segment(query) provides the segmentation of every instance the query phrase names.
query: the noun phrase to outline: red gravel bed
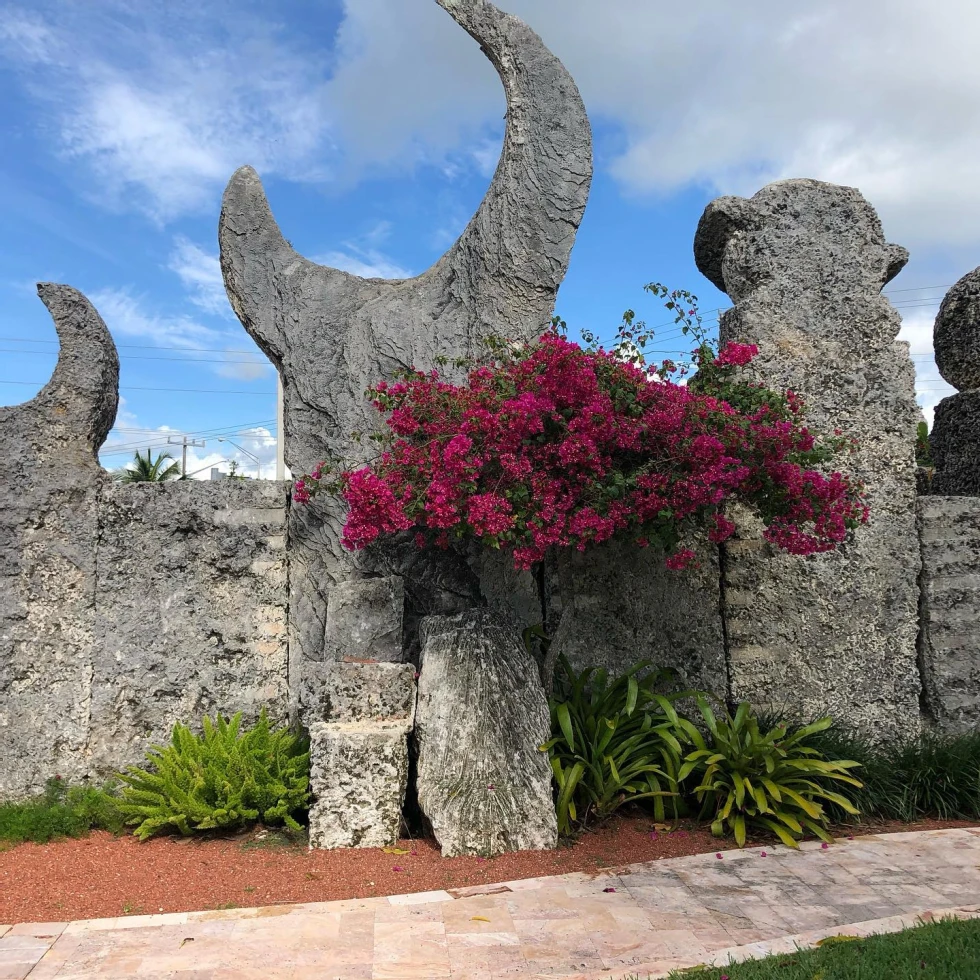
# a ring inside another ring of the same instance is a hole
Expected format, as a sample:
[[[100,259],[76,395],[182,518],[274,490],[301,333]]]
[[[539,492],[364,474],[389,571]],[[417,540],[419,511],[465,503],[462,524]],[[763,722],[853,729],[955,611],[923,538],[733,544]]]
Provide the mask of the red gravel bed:
[[[618,817],[556,851],[513,853],[486,860],[472,857],[443,859],[431,840],[404,840],[397,846],[406,853],[387,853],[381,849],[307,850],[304,844],[279,844],[277,834],[260,830],[235,838],[157,838],[141,844],[133,836],[118,837],[102,832],[41,845],[26,843],[0,850],[0,923],[54,921],[358,898],[462,887],[577,871],[598,872],[625,864],[730,849],[733,842],[716,840],[705,829],[686,824],[671,832],[656,828],[647,815]],[[928,821],[911,825],[875,824],[839,831],[840,835],[975,826],[971,821]]]

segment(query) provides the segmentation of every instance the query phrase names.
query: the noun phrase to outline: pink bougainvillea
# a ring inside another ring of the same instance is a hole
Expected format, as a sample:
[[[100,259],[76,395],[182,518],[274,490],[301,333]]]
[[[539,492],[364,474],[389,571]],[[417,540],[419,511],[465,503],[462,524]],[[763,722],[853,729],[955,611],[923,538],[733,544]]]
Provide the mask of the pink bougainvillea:
[[[803,424],[801,399],[793,392],[777,393],[739,379],[740,370],[758,353],[754,345],[729,344],[716,355],[705,345],[695,352],[696,374],[688,386],[671,381],[677,365],[666,363],[655,373],[603,349],[584,349],[553,329],[528,345],[497,345],[489,362],[471,368],[464,383],[452,384],[435,372],[407,371],[393,381],[381,381],[368,392],[388,429],[386,446],[373,464],[350,472],[323,464],[294,487],[294,499],[302,502],[322,488],[341,493],[350,508],[342,539],[349,549],[362,549],[382,535],[415,528],[417,543],[447,546],[452,538],[477,538],[490,547],[509,550],[517,568],[528,568],[554,547],[584,548],[620,535],[663,548],[669,568],[684,569],[695,555],[679,545],[684,527],[697,520],[706,524],[711,541],[726,541],[736,528],[721,511],[726,502],[738,500],[754,506],[764,519],[766,540],[800,556],[832,549],[868,515],[860,486],[840,473],[819,469],[846,440],[819,443]]]

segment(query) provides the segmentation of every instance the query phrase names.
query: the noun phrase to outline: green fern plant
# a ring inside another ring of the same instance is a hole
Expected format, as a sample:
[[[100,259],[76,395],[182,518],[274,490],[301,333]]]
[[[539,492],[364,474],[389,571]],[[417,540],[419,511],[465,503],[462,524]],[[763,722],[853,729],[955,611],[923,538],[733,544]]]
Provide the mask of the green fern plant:
[[[563,655],[557,660],[559,689],[550,701],[553,737],[540,749],[548,752],[557,788],[556,806],[559,832],[567,835],[577,826],[608,817],[623,804],[644,799],[652,799],[655,819],[663,821],[669,812],[677,817],[677,779],[684,748],[674,731],[682,724],[671,702],[691,692],[666,695],[655,690],[670,672],[661,671],[640,676],[651,662],[642,660],[611,682],[605,669],[590,667],[577,674]]]
[[[831,727],[831,718],[824,718],[789,733],[784,722],[764,732],[748,703],[740,704],[733,717],[727,711],[718,719],[703,696],[696,702],[710,734],[710,746],[690,722],[682,722],[682,731],[696,746],[686,757],[677,778],[682,783],[694,774],[700,781],[692,791],[701,806],[701,819],[710,818],[712,833],[721,837],[728,828],[739,846],[744,846],[749,828],[769,830],[788,846],[796,848],[799,840],[807,830],[826,842],[833,842],[826,828],[829,822],[824,801],[851,815],[859,812],[846,797],[828,787],[842,782],[860,788],[863,784],[847,772],[860,764],[850,760],[828,761],[817,748],[807,744],[808,739]]]
[[[241,827],[258,820],[269,825],[284,824],[293,831],[301,828],[294,816],[309,806],[309,745],[287,729],[272,731],[264,708],[255,726],[241,732],[241,711],[229,721],[218,714],[214,723],[205,716],[202,737],[178,722],[174,725],[170,745],[150,747],[146,758],[153,768],[130,767],[119,777],[123,784],[118,808],[141,841],[163,830],[177,830],[186,835],[199,831]]]

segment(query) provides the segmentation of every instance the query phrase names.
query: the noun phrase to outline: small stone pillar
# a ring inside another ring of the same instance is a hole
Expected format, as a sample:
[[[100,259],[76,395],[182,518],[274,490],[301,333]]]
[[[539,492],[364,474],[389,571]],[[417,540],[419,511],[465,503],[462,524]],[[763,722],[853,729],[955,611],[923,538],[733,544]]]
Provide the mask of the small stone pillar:
[[[959,392],[942,400],[935,410],[934,423],[929,440],[935,471],[932,478],[930,493],[939,496],[980,496],[980,267],[960,279],[947,293],[940,307],[934,326],[934,343],[937,367],[942,377]]]
[[[314,848],[376,847],[394,844],[398,840],[409,769],[408,736],[412,728],[415,705],[415,667],[402,661],[404,590],[400,577],[376,577],[338,583],[331,589],[327,602],[323,660],[304,660],[297,686],[301,716],[309,731],[311,752],[311,790],[314,800],[310,813],[310,846]]]

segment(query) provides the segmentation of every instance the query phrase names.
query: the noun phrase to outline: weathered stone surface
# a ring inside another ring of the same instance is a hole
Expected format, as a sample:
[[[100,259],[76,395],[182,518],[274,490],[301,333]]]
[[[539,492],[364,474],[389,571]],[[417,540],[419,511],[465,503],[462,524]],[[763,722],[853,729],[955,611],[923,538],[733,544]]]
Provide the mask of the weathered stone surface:
[[[365,664],[334,662],[319,663],[308,661],[304,664],[303,674],[299,681],[302,716],[305,723],[327,722],[398,721],[410,722],[414,715],[416,690],[414,665],[389,663]]]
[[[980,495],[980,389],[980,332],[980,267],[960,279],[947,293],[941,305],[934,324],[934,343],[937,367],[944,378],[961,392],[942,400],[936,408],[933,427],[929,437],[931,454],[935,468],[929,492],[939,496]]]
[[[550,723],[548,708],[535,663],[519,641],[519,635],[484,608],[451,616],[426,618],[421,625],[422,659],[415,724],[418,750],[417,785],[419,803],[446,857],[464,854],[495,855],[506,851],[543,849],[557,846],[557,829],[548,756],[537,749],[549,737]]]
[[[592,171],[590,127],[578,91],[566,70],[524,23],[483,0],[439,0],[440,4],[478,42],[501,76],[508,103],[507,124],[500,164],[482,204],[455,245],[425,273],[407,280],[365,279],[311,262],[296,253],[278,230],[256,172],[247,166],[234,173],[224,195],[219,230],[222,273],[234,310],[245,327],[280,370],[285,392],[285,458],[294,473],[306,472],[327,456],[363,463],[369,450],[351,442],[351,432],[371,432],[379,419],[364,397],[366,387],[405,365],[433,368],[436,357],[475,354],[485,336],[531,337],[547,324],[586,202]],[[291,640],[306,659],[322,660],[327,598],[335,582],[350,579],[354,565],[338,544],[344,509],[336,500],[322,498],[309,507],[293,507],[291,521]]]
[[[344,724],[318,723],[309,727],[311,758],[311,790],[314,800],[309,816],[310,848],[381,847],[395,844],[400,837],[401,813],[408,777],[407,723],[352,722]]]
[[[558,557],[559,586],[562,600],[562,619],[552,647],[554,658],[563,653],[576,671],[590,665],[603,666],[613,675],[620,674],[639,660],[652,660],[654,667],[675,669],[681,686],[708,690],[725,699],[728,686],[721,615],[718,549],[702,536],[690,545],[696,550],[700,567],[675,572],[665,568],[663,554],[654,548],[640,549],[628,542],[611,542],[582,553],[569,549]]]
[[[57,365],[50,381],[30,402],[0,409],[0,798],[22,796],[42,788],[45,779],[58,773],[72,779],[84,772],[91,703],[98,495],[107,478],[98,463],[97,452],[114,421],[118,396],[118,356],[105,324],[83,295],[69,286],[41,283],[37,292],[52,316],[61,345]]]
[[[980,391],[970,389],[945,398],[936,406],[933,427],[930,433],[930,449],[935,468],[931,484],[931,493],[946,496],[980,496]]]
[[[860,448],[842,464],[868,486],[871,520],[835,553],[801,559],[776,551],[760,539],[761,526],[743,515],[737,537],[724,547],[724,595],[732,694],[764,708],[800,715],[831,714],[843,724],[880,740],[915,733],[919,724],[916,650],[919,557],[914,527],[916,407],[908,345],[896,340],[901,318],[879,291],[907,261],[906,250],[886,243],[877,215],[857,190],[811,180],[787,180],[768,185],[750,199],[720,198],[708,206],[697,229],[694,253],[700,270],[737,304],[721,318],[720,340],[757,343],[761,354],[748,370],[751,376],[777,388],[792,388],[804,396],[810,428],[825,432],[838,428],[858,439]]]
[[[934,325],[934,344],[936,365],[943,378],[960,391],[980,389],[980,268],[976,268],[956,282],[946,294],[940,306]]]
[[[948,497],[930,496],[919,500],[917,505],[922,556],[920,653],[926,708],[940,730],[954,734],[972,731],[980,724],[980,499],[960,496]]]
[[[373,660],[387,662],[400,662],[403,658],[402,632],[405,596],[401,578],[390,576],[337,583],[331,590],[328,598],[325,643],[325,660]]]
[[[198,724],[204,714],[243,712],[247,724],[265,707],[275,722],[285,721],[287,710],[287,639],[286,484],[263,481],[180,482],[107,486],[100,507],[97,583],[96,643],[92,663],[91,734],[88,747],[90,769],[101,775],[142,757],[147,744],[166,740],[175,721]]]

